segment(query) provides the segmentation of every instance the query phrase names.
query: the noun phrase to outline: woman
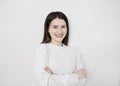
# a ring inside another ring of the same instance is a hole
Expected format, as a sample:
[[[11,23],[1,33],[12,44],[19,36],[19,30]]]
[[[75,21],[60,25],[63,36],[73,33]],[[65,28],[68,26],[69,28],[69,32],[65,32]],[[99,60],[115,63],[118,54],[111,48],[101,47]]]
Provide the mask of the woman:
[[[67,17],[62,12],[56,11],[58,12],[53,12],[49,13],[45,21],[44,28],[44,37],[42,43],[39,45],[38,46],[36,52],[36,63],[34,71],[34,76],[37,81],[38,82],[40,86],[84,86],[86,79],[86,73],[84,67],[83,67],[80,59],[80,55],[78,50],[72,47],[68,46],[69,30],[69,23]]]

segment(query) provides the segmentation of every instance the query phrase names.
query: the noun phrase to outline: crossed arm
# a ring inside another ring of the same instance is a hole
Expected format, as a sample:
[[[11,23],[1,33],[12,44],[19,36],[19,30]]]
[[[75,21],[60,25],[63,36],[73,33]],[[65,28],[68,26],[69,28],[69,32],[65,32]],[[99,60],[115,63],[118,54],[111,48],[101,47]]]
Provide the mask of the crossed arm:
[[[80,78],[86,78],[87,74],[86,76],[86,72],[84,68],[80,68],[82,69],[77,70],[74,72],[72,73],[76,73]],[[51,69],[47,66],[44,68],[45,71],[51,74],[54,74]]]
[[[82,65],[80,58],[79,53],[77,53],[76,58],[76,65],[77,69],[76,67],[77,70],[74,72],[70,74],[65,74],[63,75],[59,74],[61,75],[57,74],[59,75],[54,74],[54,72],[47,66],[48,64],[48,58],[47,54],[43,48],[44,47],[40,46],[37,48],[36,57],[36,63],[34,71],[34,76],[37,81],[40,85],[41,86],[48,86],[48,83],[50,84],[49,86],[63,86],[60,84],[70,84],[65,86],[67,86],[71,85],[72,86],[84,86],[84,85],[86,81],[86,72]],[[79,85],[75,85],[77,84],[79,83]],[[67,82],[68,82],[70,83],[65,83]],[[55,84],[57,85],[52,85]],[[61,78],[62,76],[62,80]],[[64,81],[65,79],[65,82]]]

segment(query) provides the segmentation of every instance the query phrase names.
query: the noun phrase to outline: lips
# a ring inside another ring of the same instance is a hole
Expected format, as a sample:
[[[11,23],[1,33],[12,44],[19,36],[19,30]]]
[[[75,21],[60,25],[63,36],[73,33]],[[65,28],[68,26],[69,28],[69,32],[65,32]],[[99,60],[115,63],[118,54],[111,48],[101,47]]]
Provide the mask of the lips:
[[[61,38],[63,37],[63,34],[55,34],[56,37]]]

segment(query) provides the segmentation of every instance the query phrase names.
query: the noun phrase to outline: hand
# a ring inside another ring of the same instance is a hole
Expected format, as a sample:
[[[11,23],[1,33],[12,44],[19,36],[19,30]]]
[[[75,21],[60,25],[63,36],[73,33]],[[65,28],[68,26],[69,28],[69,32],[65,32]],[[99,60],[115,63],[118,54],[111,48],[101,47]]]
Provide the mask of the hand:
[[[78,70],[74,73],[78,73],[76,74],[81,78],[86,78],[86,72],[84,68],[82,68]]]
[[[46,66],[44,69],[45,71],[51,74],[53,74],[52,70],[48,67]]]

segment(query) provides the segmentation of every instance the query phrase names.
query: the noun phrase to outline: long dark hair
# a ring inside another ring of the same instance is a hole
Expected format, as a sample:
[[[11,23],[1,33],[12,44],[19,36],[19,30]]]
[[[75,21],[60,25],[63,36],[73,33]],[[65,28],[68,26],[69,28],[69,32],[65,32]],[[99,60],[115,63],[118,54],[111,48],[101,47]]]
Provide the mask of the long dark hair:
[[[48,31],[49,29],[50,24],[52,21],[53,20],[56,18],[63,19],[66,23],[67,29],[67,33],[65,37],[62,42],[63,44],[68,45],[69,31],[69,23],[67,18],[65,14],[59,11],[55,11],[57,12],[53,12],[49,13],[47,17],[46,18],[44,25],[44,35],[43,39],[41,43],[49,43],[51,41],[51,37]]]

